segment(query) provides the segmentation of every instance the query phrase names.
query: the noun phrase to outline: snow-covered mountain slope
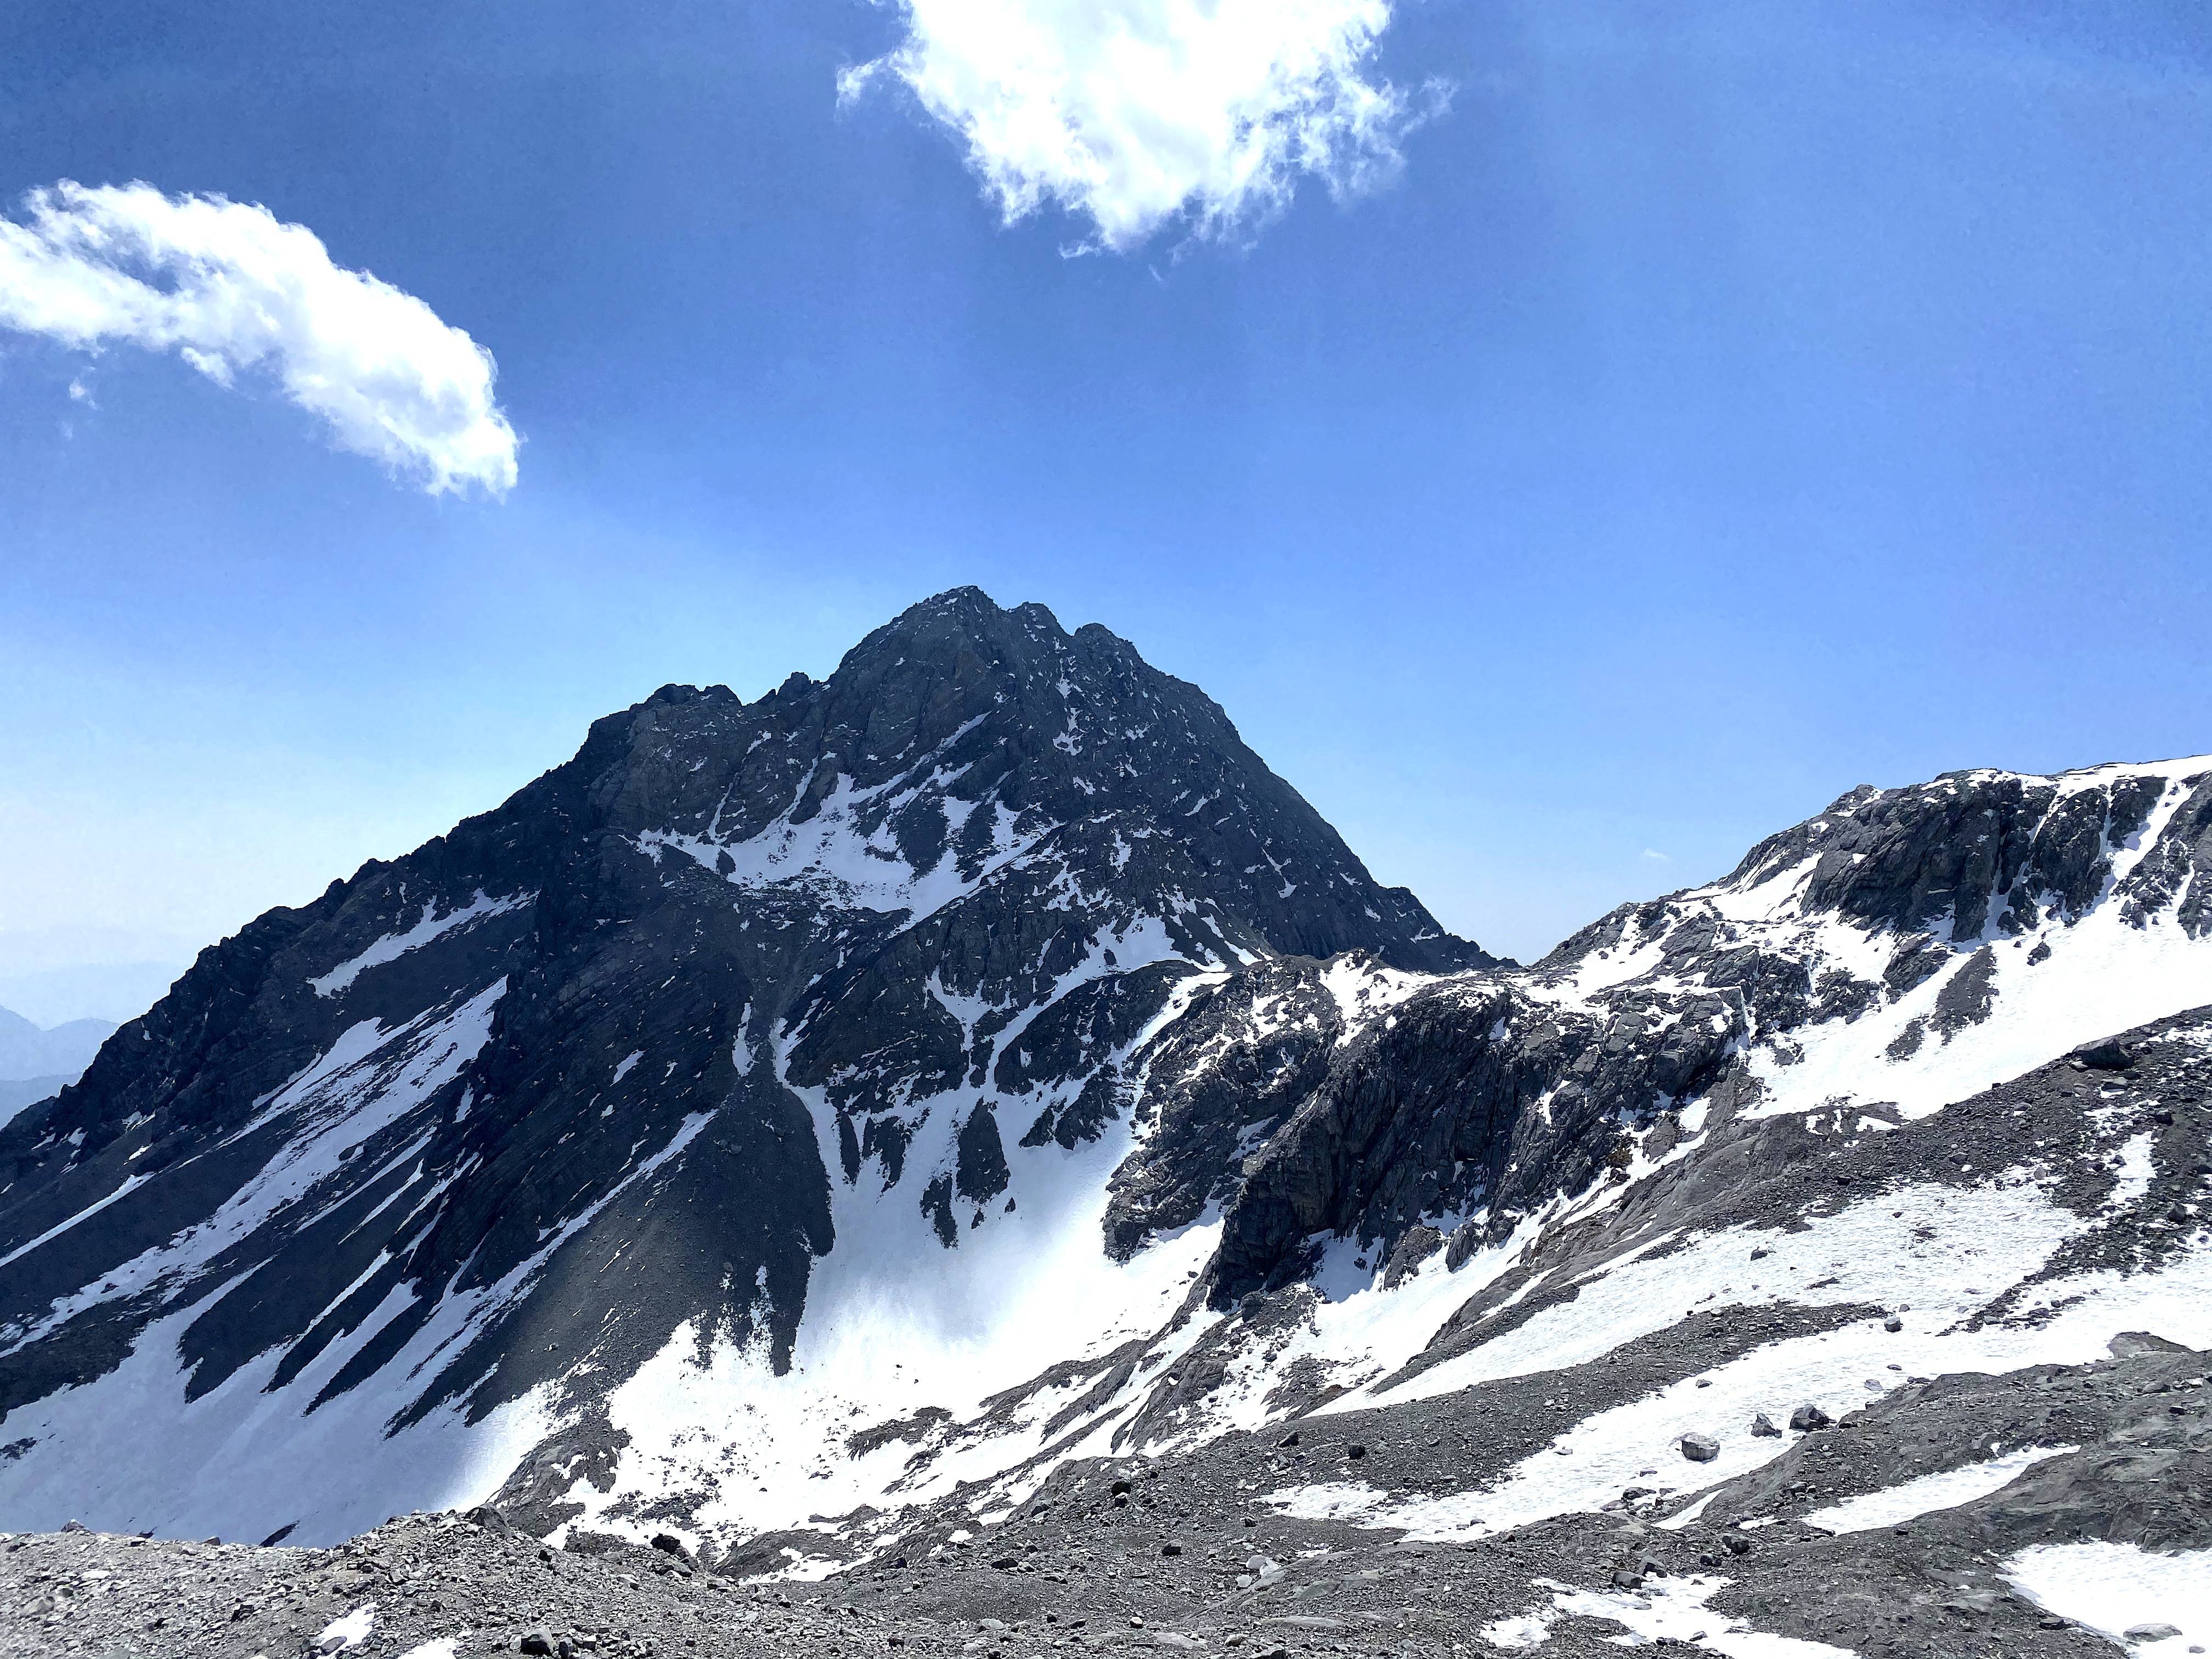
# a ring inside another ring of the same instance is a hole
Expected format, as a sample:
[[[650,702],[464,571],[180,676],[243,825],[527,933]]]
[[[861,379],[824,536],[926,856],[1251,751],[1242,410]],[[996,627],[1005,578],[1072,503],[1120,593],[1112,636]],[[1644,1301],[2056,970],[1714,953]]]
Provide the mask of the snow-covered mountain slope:
[[[336,1537],[402,1509],[488,1491],[550,1430],[599,1423],[602,1399],[678,1352],[726,1352],[780,1378],[818,1376],[812,1346],[901,1298],[940,1337],[953,1378],[1017,1382],[1034,1370],[1042,1328],[1006,1339],[1016,1273],[1086,1337],[1113,1322],[1104,1305],[1071,1310],[1039,1264],[1094,1259],[1105,1176],[1132,1141],[1127,1054],[1201,984],[1279,954],[1365,949],[1410,969],[1488,964],[1402,891],[1377,886],[1332,830],[1243,744],[1219,708],[1096,625],[1067,635],[1040,606],[1006,611],[968,589],[921,605],[860,644],[825,684],[796,676],[761,701],[676,687],[597,724],[578,756],[486,816],[210,949],[158,1006],[111,1039],[81,1083],[0,1131],[0,1510],[27,1521],[86,1512],[165,1529]],[[1099,1293],[1149,1330],[1161,1300],[1100,1259]],[[812,1425],[776,1442],[792,1480],[816,1448]]]
[[[1534,969],[1424,975],[1352,953],[1326,962],[1286,957],[1200,977],[1124,1068],[1138,1080],[1126,1138],[1103,1146],[1073,1222],[1102,1224],[1109,1267],[1085,1237],[1066,1255],[986,1263],[956,1316],[925,1301],[841,1302],[791,1377],[671,1348],[609,1414],[509,1486],[507,1499],[543,1524],[619,1529],[649,1522],[725,1542],[795,1514],[794,1471],[819,1514],[863,1517],[793,1536],[783,1547],[822,1565],[902,1534],[861,1505],[998,1518],[1072,1459],[1201,1451],[1309,1416],[1427,1409],[1487,1415],[1563,1368],[1609,1371],[1623,1351],[1679,1336],[1692,1312],[1743,1297],[1774,1338],[1729,1376],[1676,1374],[1554,1424],[1604,1449],[1569,1467],[1547,1439],[1424,1524],[1455,1536],[1616,1499],[1680,1432],[1811,1401],[1836,1414],[1862,1399],[1869,1354],[1844,1352],[1843,1328],[1894,1364],[2002,1368],[2054,1357],[2075,1364],[2140,1325],[2207,1345],[2199,1168],[2212,1140],[2197,1081],[2212,944],[2187,898],[2212,799],[2212,761],[2039,781],[1984,775],[1864,795],[1759,850],[1728,880],[1607,920]],[[1981,823],[1983,793],[2033,812],[2021,860],[1994,884],[2032,924],[1956,927],[1956,882],[1929,877]],[[1821,868],[1898,870],[1929,902],[1864,917],[1818,882]],[[2122,1011],[2178,1017],[2124,1072],[2079,1071],[2065,1056],[2128,1025]],[[1383,1487],[1303,1494],[1284,1499],[1414,1529],[1424,1511]],[[2095,801],[2094,835],[2054,857],[2032,830]],[[1781,1449],[1738,1426],[1715,1473],[1753,1467]],[[2176,1076],[2171,1097],[2129,1092],[2154,1073]],[[1778,1264],[1753,1281],[1737,1269],[1753,1249]],[[2151,869],[2168,872],[2162,902],[2142,899]],[[1910,1340],[1867,1321],[1896,1309]],[[936,1261],[916,1274],[939,1292],[949,1281]]]
[[[1671,1437],[1811,1401],[1832,1413],[1911,1367],[2008,1368],[2145,1327],[2204,1346],[2203,1021],[2212,996],[2212,759],[2035,778],[1980,772],[1845,798],[1711,886],[1615,912],[1527,969],[1444,935],[1408,894],[1382,888],[1206,701],[1109,635],[961,592],[907,612],[817,685],[797,678],[757,703],[676,687],[597,726],[579,757],[483,818],[217,946],[60,1098],[0,1133],[0,1522],[332,1540],[398,1512],[484,1498],[544,1533],[673,1533],[780,1571],[817,1573],[995,1522],[1100,1458],[1209,1459],[1285,1515],[1328,1514],[1459,1538],[1618,1499],[1656,1461],[1683,1486]],[[1375,1461],[1328,1480],[1267,1450],[1296,1422],[1343,1422],[1381,1446],[1490,1429],[1481,1456]],[[1752,1474],[1781,1443],[1717,1431],[1713,1477]],[[2140,1053],[2065,1057],[2139,1025]]]

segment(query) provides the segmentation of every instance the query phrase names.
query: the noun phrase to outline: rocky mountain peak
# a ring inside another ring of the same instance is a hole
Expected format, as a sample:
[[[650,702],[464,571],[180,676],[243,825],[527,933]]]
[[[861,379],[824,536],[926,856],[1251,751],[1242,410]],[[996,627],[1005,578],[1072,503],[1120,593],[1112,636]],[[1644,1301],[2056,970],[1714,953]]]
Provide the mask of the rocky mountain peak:
[[[678,698],[665,690],[633,712],[622,763],[595,786],[612,827],[655,848],[682,847],[740,885],[781,884],[813,869],[823,901],[884,915],[975,881],[1012,854],[1061,860],[1097,892],[1146,880],[1179,893],[1176,922],[1195,951],[1243,956],[1366,948],[1403,967],[1477,966],[1492,958],[1444,932],[1404,889],[1380,889],[1331,828],[1245,745],[1223,711],[1196,688],[1152,668],[1125,641],[1094,623],[1069,635],[1042,605],[1001,610],[977,589],[964,587],[915,605],[857,645],[824,683],[794,678],[751,706],[706,693]]]
[[[854,1295],[916,1256],[989,1257],[997,1238],[1099,1231],[1082,1198],[1139,1133],[1131,1054],[1185,995],[1255,962],[1359,949],[1401,969],[1487,963],[1402,890],[1381,888],[1332,830],[1245,745],[1218,707],[1098,626],[1066,632],[1042,605],[1006,610],[969,588],[918,605],[860,642],[825,681],[797,675],[750,703],[722,687],[668,686],[595,725],[574,759],[403,859],[372,863],[303,908],[274,911],[205,953],[166,1000],[118,1036],[81,1084],[0,1131],[0,1310],[15,1358],[0,1409],[110,1376],[158,1320],[180,1399],[274,1391],[319,1432],[407,1437],[523,1407],[580,1413],[684,1331],[786,1372],[823,1272]]]

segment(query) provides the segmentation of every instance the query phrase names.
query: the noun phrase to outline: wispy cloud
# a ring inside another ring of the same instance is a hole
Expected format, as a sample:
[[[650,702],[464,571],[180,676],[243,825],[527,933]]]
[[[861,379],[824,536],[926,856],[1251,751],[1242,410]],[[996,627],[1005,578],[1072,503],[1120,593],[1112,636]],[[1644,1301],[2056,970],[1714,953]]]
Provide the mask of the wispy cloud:
[[[1391,20],[1391,0],[892,0],[905,17],[906,40],[893,53],[841,76],[840,97],[848,100],[885,77],[905,84],[930,114],[960,135],[986,190],[1011,221],[1053,204],[1091,218],[1098,244],[1127,250],[1178,218],[1203,235],[1244,228],[1283,206],[1302,175],[1316,177],[1340,196],[1370,187],[1399,167],[1403,134],[1442,103],[1440,85],[1407,94],[1373,74],[1375,42]]]
[[[417,299],[368,273],[337,267],[319,240],[303,226],[280,222],[267,209],[212,196],[168,196],[145,183],[92,189],[67,180],[29,194],[19,220],[0,219],[0,326],[94,351],[114,343],[172,351],[217,384],[230,387],[241,375],[268,374],[292,403],[318,417],[338,447],[374,459],[436,495],[475,485],[501,495],[516,483],[518,436],[494,398],[495,365],[489,353]]]

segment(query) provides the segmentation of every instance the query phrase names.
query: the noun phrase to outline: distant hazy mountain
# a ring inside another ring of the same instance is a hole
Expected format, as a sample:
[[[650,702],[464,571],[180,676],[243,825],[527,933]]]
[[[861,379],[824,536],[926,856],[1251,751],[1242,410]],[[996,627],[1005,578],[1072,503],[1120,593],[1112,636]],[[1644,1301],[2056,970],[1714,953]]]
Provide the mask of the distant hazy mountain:
[[[22,1079],[0,1079],[0,1121],[3,1121],[30,1104],[46,1100],[55,1095],[72,1079],[66,1075],[50,1075]]]
[[[0,1081],[37,1079],[48,1086],[33,1098],[41,1098],[66,1084],[76,1080],[88,1065],[103,1042],[118,1028],[110,1022],[88,1018],[44,1030],[9,1010],[0,1008]],[[20,1104],[10,1091],[0,1092],[0,1104]]]

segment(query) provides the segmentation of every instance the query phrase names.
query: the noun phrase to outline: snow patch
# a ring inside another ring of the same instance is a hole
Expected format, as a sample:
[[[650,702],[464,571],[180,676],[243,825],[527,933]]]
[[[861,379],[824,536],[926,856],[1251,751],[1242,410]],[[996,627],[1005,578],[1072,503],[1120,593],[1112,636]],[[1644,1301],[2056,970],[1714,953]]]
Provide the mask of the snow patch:
[[[1976,1463],[1926,1474],[1881,1491],[1856,1497],[1802,1516],[1805,1524],[1835,1534],[1866,1531],[1902,1525],[1924,1515],[1963,1505],[2003,1489],[2026,1470],[2046,1460],[2078,1451],[2078,1445],[2030,1447]]]
[[[948,795],[939,798],[948,830],[945,849],[929,870],[915,870],[900,852],[890,823],[900,807],[931,787],[940,788],[959,775],[939,772],[925,785],[859,787],[842,775],[811,817],[794,823],[787,813],[744,841],[726,842],[705,835],[648,830],[635,838],[638,849],[658,862],[665,851],[683,853],[733,885],[750,889],[791,888],[807,892],[826,905],[888,914],[903,911],[914,923],[976,890],[994,873],[1060,826],[1047,823],[1018,834],[1016,814],[999,801],[969,802]],[[991,845],[972,876],[963,874],[951,847],[971,815],[981,809],[993,813]],[[862,831],[859,821],[879,810],[882,814],[872,830]]]
[[[2004,1576],[2031,1600],[2052,1613],[2082,1624],[2124,1645],[2136,1659],[2167,1659],[2212,1645],[2212,1551],[2150,1553],[2131,1544],[2100,1540],[2034,1547],[2014,1555],[2005,1565]],[[2161,1638],[2128,1639],[2129,1630],[2157,1626],[2172,1626],[2177,1633]]]
[[[426,945],[441,937],[492,917],[522,908],[536,902],[535,891],[492,899],[478,888],[471,902],[439,917],[434,900],[425,904],[421,919],[410,928],[380,938],[364,951],[322,975],[308,979],[319,996],[331,997],[348,990],[361,973]]]
[[[1713,1612],[1705,1604],[1731,1581],[1723,1577],[1692,1575],[1652,1581],[1640,1590],[1587,1591],[1539,1578],[1533,1587],[1552,1592],[1552,1606],[1485,1626],[1478,1634],[1491,1645],[1509,1650],[1537,1648],[1548,1642],[1553,1625],[1567,1617],[1610,1621],[1626,1628],[1629,1636],[1607,1639],[1627,1647],[1662,1642],[1698,1646],[1736,1659],[1856,1659],[1852,1650],[1824,1643],[1754,1631],[1745,1621]]]
[[[1317,1410],[1320,1416],[1383,1401],[1436,1398],[1474,1383],[1578,1365],[1689,1317],[1717,1298],[1748,1310],[1734,1316],[1753,1322],[1759,1308],[1865,1304],[1901,1310],[1899,1333],[1869,1317],[1823,1334],[1767,1340],[1716,1369],[1564,1427],[1559,1439],[1485,1491],[1382,1502],[1366,1513],[1370,1522],[1435,1540],[1480,1536],[1572,1510],[1596,1510],[1631,1484],[1656,1485],[1662,1496],[1735,1479],[1779,1455],[1790,1441],[1749,1435],[1754,1413],[1782,1420],[1799,1403],[1814,1403],[1838,1417],[1902,1384],[1906,1373],[1996,1372],[2038,1364],[2078,1364],[2100,1358],[2119,1331],[2147,1328],[2196,1347],[2212,1346],[2212,1247],[2202,1243],[2176,1254],[2162,1273],[2087,1272],[2040,1283],[2019,1297],[2008,1319],[1990,1316],[2007,1290],[2040,1269],[2061,1244],[2094,1224],[2051,1202],[2039,1188],[1990,1184],[1967,1190],[1923,1185],[1858,1203],[1789,1234],[1729,1228],[1695,1238],[1670,1255],[1632,1261],[1583,1285],[1577,1300],[1546,1310],[1501,1337],[1387,1389],[1340,1397]],[[1675,1486],[1640,1478],[1693,1431],[1720,1442],[1716,1461],[1680,1467]],[[1771,1253],[1756,1264],[1747,1259],[1754,1243]]]
[[[360,1646],[368,1638],[374,1624],[374,1602],[362,1605],[329,1624],[319,1635],[315,1644],[318,1652],[326,1655],[343,1651]]]

